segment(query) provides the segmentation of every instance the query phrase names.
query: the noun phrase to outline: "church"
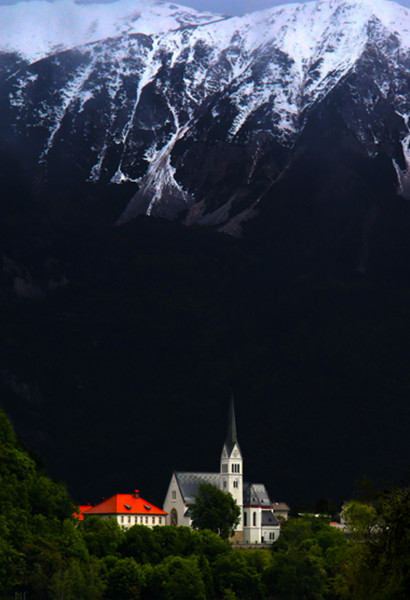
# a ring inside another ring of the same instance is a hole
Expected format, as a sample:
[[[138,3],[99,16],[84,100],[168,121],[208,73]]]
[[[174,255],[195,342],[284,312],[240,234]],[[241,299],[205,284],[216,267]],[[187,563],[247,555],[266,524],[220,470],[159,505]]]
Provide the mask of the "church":
[[[235,415],[233,398],[231,398],[226,439],[222,449],[219,472],[185,472],[177,471],[173,473],[165,499],[163,509],[168,515],[168,524],[191,526],[190,507],[194,503],[201,484],[206,483],[211,484],[225,492],[231,493],[241,511],[240,520],[232,539],[233,543],[256,544],[272,544],[280,535],[280,525],[274,513],[274,506],[263,483],[248,483],[243,480],[243,458],[237,437]]]

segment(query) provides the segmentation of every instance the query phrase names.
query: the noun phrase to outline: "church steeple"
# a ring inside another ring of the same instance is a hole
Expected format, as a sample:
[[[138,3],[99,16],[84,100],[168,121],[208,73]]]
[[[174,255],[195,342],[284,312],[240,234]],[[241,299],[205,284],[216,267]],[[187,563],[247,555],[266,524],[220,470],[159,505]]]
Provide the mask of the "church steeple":
[[[237,437],[234,403],[233,394],[231,393],[230,403],[228,413],[228,420],[227,433],[221,456],[220,465],[220,484],[223,491],[231,493],[234,499],[241,510],[241,520],[236,531],[242,531],[243,494],[243,461],[241,452]]]
[[[225,442],[225,446],[229,455],[231,455],[233,449],[236,443],[239,453],[240,451],[239,444],[237,439],[236,424],[234,404],[233,394],[231,391],[231,396],[228,414],[228,422],[227,433]]]

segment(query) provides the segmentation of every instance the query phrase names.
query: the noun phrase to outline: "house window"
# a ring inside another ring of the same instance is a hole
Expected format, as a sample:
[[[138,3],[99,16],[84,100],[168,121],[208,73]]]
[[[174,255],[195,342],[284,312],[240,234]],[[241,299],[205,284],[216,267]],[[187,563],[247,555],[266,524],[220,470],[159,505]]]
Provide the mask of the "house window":
[[[140,524],[144,523],[143,522],[143,518],[141,515],[140,520]]]
[[[155,518],[153,515],[152,519],[152,523],[154,526],[155,522]]]
[[[159,517],[159,524],[162,524],[162,517]]]
[[[131,523],[131,516],[128,516],[128,523]]]
[[[148,524],[148,516],[146,516],[145,519],[145,523]]]
[[[172,490],[172,500],[176,500],[176,490]]]
[[[119,518],[121,519],[121,523],[125,522],[124,521],[124,517],[122,516]]]
[[[247,524],[247,512],[244,512],[244,525],[246,528]]]
[[[256,513],[254,510],[253,515],[253,526],[256,526]]]

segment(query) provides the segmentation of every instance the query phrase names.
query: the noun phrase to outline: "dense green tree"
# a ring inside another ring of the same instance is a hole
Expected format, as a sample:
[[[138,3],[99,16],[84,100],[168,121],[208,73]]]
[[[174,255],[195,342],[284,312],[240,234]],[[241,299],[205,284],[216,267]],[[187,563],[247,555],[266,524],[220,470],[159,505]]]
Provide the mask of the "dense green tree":
[[[211,484],[201,484],[198,493],[195,498],[195,502],[191,507],[191,515],[193,527],[199,529],[208,529],[216,533],[225,539],[232,535],[235,528],[239,522],[240,514],[240,510],[231,494],[223,492]]]
[[[198,557],[186,557],[188,558],[170,556],[159,565],[155,569],[154,581],[156,586],[156,592],[150,597],[157,600],[207,600],[205,588]],[[151,589],[151,593],[155,590]]]
[[[95,556],[100,557],[108,555],[115,554],[120,544],[123,542],[125,535],[124,531],[115,519],[103,519],[95,515],[89,515],[79,525],[79,529],[90,553]]]
[[[69,561],[65,568],[57,570],[51,577],[48,589],[48,593],[49,600],[87,600],[101,600],[104,594],[105,586],[100,576],[100,567],[96,559],[86,562],[73,559]]]
[[[150,563],[156,564],[160,562],[162,557],[160,544],[154,530],[144,525],[134,525],[134,526],[126,530],[124,537],[119,549],[120,554],[125,557],[131,557],[141,564]]]
[[[370,598],[374,600],[407,600],[410,596],[410,486],[385,490],[370,502],[351,501],[344,508],[344,513],[348,526],[352,541],[336,583],[341,597],[356,600],[364,600]]]
[[[106,574],[107,587],[105,597],[109,600],[117,600],[120,598],[126,600],[141,599],[142,590],[146,587],[146,578],[144,568],[132,558],[116,558],[105,564],[108,566]]]
[[[226,539],[221,537],[216,533],[208,529],[191,531],[190,529],[193,542],[193,551],[194,553],[206,556],[210,561],[214,561],[219,555],[229,553],[231,550],[231,543]]]
[[[285,600],[321,600],[335,598],[333,582],[338,573],[339,565],[345,555],[347,542],[345,536],[338,530],[330,526],[324,519],[315,517],[290,518],[282,527],[281,536],[272,548],[273,564],[265,573],[265,579],[270,597]]]
[[[57,573],[66,571],[69,564],[74,564],[76,558],[87,566],[89,559],[88,551],[73,515],[74,507],[62,483],[52,481],[31,457],[17,439],[11,426],[4,413],[0,410],[0,598],[9,595],[16,591],[24,590],[38,600],[49,598],[49,584]]]
[[[225,555],[221,555],[215,560],[214,569],[215,587],[218,593],[218,597],[225,597],[234,594],[234,598],[246,600],[264,600],[266,592],[265,585],[263,581],[263,577],[267,564],[263,558],[252,552],[240,550],[234,550],[229,554]]]
[[[24,556],[13,547],[11,543],[4,539],[2,534],[0,531],[0,598],[11,590],[16,589],[21,582],[24,569]]]
[[[211,562],[218,554],[229,552],[231,548],[229,542],[210,530],[193,530],[188,527],[158,526],[153,529],[153,535],[157,542],[155,545],[155,550],[160,553],[162,559],[170,555],[185,556],[189,556],[194,554],[206,556]]]

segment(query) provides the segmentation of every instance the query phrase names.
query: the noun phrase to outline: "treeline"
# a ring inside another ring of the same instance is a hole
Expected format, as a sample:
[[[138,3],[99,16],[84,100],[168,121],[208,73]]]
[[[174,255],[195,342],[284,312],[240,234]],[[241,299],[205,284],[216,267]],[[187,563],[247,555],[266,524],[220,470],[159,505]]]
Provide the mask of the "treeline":
[[[199,531],[183,527],[159,526],[153,529],[138,525],[124,531],[114,520],[89,517],[80,523],[73,515],[75,509],[61,483],[51,481],[18,441],[4,413],[0,412],[0,598],[7,599],[24,592],[26,600],[277,600],[401,600],[410,598],[410,490],[406,487],[378,494],[365,501],[351,501],[345,509],[350,528],[349,536],[332,527],[322,518],[311,517],[293,518],[283,525],[281,537],[271,550],[260,549],[248,550],[233,549],[230,543],[208,530]]]

